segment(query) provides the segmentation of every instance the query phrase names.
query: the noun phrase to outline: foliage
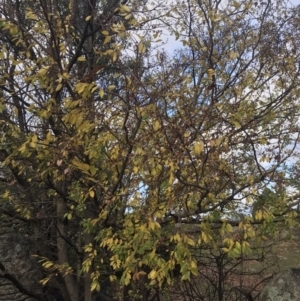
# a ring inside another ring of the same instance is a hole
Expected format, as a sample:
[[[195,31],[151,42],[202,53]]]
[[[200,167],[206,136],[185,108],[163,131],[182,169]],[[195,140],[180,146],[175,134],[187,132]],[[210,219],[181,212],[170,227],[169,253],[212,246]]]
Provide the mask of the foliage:
[[[257,248],[253,247],[251,254],[245,254],[241,253],[239,257],[233,258],[219,249],[205,248],[199,248],[195,253],[198,263],[199,275],[191,277],[190,281],[175,281],[175,287],[169,288],[170,299],[175,300],[179,300],[185,298],[188,300],[199,300],[203,301],[210,300],[255,300],[266,281],[270,279],[272,275],[276,270],[276,260],[271,258],[272,244],[261,246]]]
[[[0,101],[1,212],[6,219],[22,222],[18,229],[33,238],[34,245],[46,275],[41,284],[58,286],[71,301],[91,301],[106,284],[119,300],[150,300],[158,296],[160,288],[170,284],[179,270],[181,281],[199,273],[193,248],[210,246],[233,258],[241,255],[241,250],[249,252],[256,237],[255,227],[260,226],[263,231],[274,231],[281,221],[291,226],[295,221],[297,197],[281,184],[292,175],[284,173],[288,162],[298,163],[299,116],[299,19],[297,11],[281,0],[261,2],[229,0],[226,6],[219,1],[178,1],[167,6],[158,3],[136,5],[135,1],[59,1],[29,0],[25,2],[7,1],[1,10],[0,31],[1,46],[0,57]],[[281,194],[277,206],[257,211],[254,217],[243,215],[265,187],[280,187]],[[172,56],[158,48],[161,34],[167,30],[183,44]],[[242,241],[234,237],[233,225],[244,231]]]

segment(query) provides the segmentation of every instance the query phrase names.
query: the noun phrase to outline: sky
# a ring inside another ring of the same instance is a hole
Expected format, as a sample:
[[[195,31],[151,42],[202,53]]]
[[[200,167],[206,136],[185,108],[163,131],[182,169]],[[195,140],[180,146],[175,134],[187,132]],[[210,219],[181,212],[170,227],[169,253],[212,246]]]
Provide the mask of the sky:
[[[163,46],[161,47],[169,53],[172,54],[174,50],[178,49],[182,47],[182,43],[178,40],[175,39],[175,36],[168,36],[167,41],[167,43]],[[300,0],[290,0],[290,2],[294,5],[300,5]]]

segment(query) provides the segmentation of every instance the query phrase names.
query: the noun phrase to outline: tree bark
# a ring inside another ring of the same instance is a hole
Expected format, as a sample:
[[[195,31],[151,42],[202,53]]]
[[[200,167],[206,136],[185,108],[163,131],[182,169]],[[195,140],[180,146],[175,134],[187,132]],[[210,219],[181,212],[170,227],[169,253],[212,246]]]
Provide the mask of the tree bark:
[[[91,291],[91,286],[92,282],[91,278],[91,274],[93,271],[93,265],[91,265],[90,269],[84,275],[84,301],[93,301],[93,294]],[[91,208],[92,206],[91,201],[89,201],[86,205],[85,215],[85,219],[91,219],[95,216]],[[90,245],[88,244],[93,244],[94,239],[94,235],[90,233],[84,233],[83,236],[83,241],[85,246]],[[89,257],[89,253],[85,253],[84,256],[84,261]]]
[[[64,223],[64,214],[67,212],[66,207],[63,200],[58,198],[57,203],[57,240],[58,260],[59,264],[68,264],[69,266],[68,246],[66,241],[63,237],[67,237],[67,233],[65,224]],[[64,282],[68,292],[70,299],[70,301],[80,301],[79,294],[78,285],[77,285],[75,276],[71,274],[67,274],[64,278]]]

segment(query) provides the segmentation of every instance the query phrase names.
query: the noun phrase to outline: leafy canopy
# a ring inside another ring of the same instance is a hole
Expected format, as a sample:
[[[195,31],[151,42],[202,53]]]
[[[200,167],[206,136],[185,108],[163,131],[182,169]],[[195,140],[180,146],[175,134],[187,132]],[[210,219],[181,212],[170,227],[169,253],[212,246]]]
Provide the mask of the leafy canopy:
[[[257,227],[266,227],[280,216],[292,224],[296,213],[293,208],[299,200],[287,190],[293,170],[286,174],[287,164],[298,165],[299,113],[299,16],[285,1],[230,1],[225,5],[218,1],[178,1],[167,6],[154,3],[137,7],[134,1],[110,6],[109,2],[59,1],[33,1],[7,1],[1,12],[0,27],[0,124],[1,138],[0,142],[2,194],[1,205],[10,215],[28,225],[28,234],[45,231],[49,233],[44,245],[54,244],[56,254],[51,258],[41,251],[43,266],[49,272],[44,285],[58,273],[64,276],[69,293],[76,285],[75,273],[87,277],[88,290],[99,291],[103,275],[123,286],[132,288],[141,284],[149,288],[171,283],[173,270],[179,267],[182,281],[199,272],[192,248],[210,245],[233,257],[248,248],[256,236]],[[280,187],[280,198],[265,210],[257,210],[255,216],[244,215],[256,198],[267,187]],[[162,34],[168,30],[183,46],[171,55],[157,47]],[[233,226],[238,226],[244,232],[242,241],[235,241]],[[79,300],[75,293],[71,300]]]

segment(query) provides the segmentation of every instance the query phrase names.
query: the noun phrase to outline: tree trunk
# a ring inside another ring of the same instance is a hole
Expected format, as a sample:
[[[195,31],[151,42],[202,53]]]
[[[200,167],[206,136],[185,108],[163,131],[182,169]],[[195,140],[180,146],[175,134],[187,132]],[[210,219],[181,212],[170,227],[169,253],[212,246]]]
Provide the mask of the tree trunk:
[[[58,256],[58,260],[59,264],[68,264],[69,266],[68,246],[66,241],[64,238],[68,236],[67,235],[66,226],[64,222],[64,215],[66,212],[66,207],[63,200],[61,199],[57,199],[57,242]],[[79,294],[78,285],[77,285],[75,276],[71,274],[67,274],[64,278],[64,282],[68,292],[70,299],[70,301],[80,301]]]
[[[89,270],[85,273],[84,274],[84,301],[93,301],[93,294],[91,291],[91,286],[92,282],[91,278],[91,274],[93,271],[93,264],[92,264]],[[88,199],[86,206],[85,215],[85,219],[87,220],[92,219],[94,218],[94,214],[92,210],[92,202]],[[84,232],[83,237],[84,246],[91,244],[93,245],[93,239],[94,235],[90,233],[85,233]],[[89,257],[89,253],[85,253],[84,256],[84,261]]]

